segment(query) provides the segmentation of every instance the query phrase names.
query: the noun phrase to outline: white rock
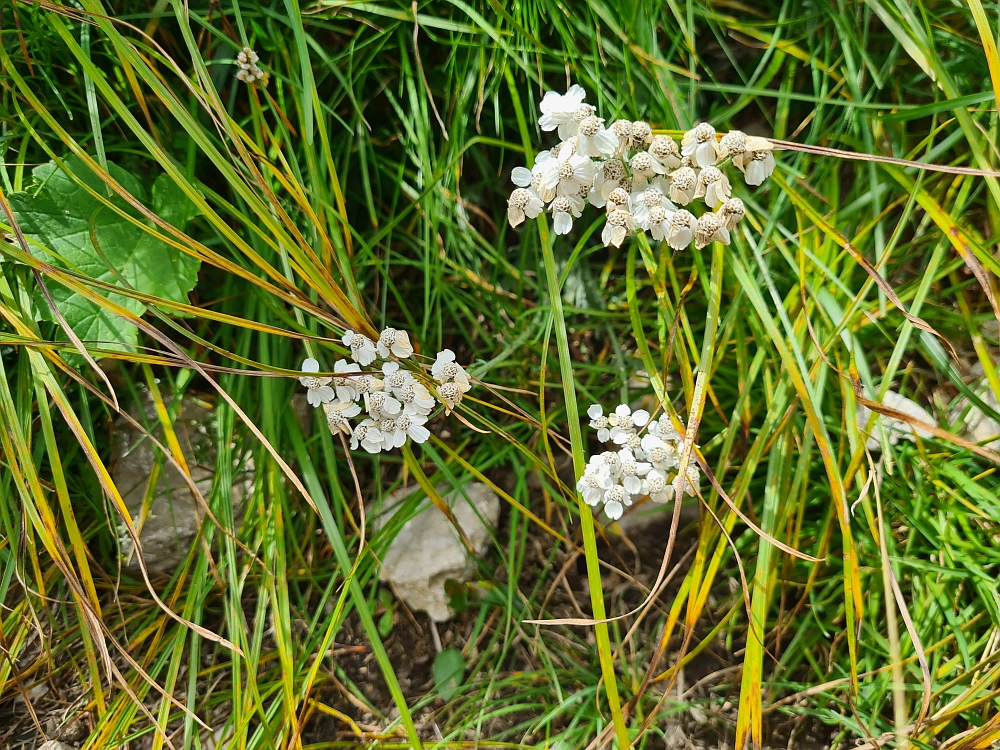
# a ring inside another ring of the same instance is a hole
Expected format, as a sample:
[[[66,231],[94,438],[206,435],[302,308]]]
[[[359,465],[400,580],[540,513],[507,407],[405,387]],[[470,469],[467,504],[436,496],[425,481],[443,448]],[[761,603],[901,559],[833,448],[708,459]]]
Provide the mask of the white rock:
[[[890,444],[895,446],[902,437],[915,443],[914,429],[908,422],[878,414],[870,434],[865,432],[871,411],[860,403],[857,410],[857,424],[862,433],[869,435],[866,441],[868,449],[874,451],[881,451],[880,433],[878,427],[879,421],[885,430]],[[886,407],[906,414],[917,420],[936,425],[936,419],[926,410],[915,402],[893,391],[887,391],[882,403]],[[931,433],[918,428],[915,432],[917,436],[925,439],[931,437]]]
[[[53,740],[50,740],[39,746],[37,750],[77,750],[74,747],[65,743]]]
[[[384,555],[379,579],[391,581],[399,595],[411,609],[425,611],[437,622],[444,622],[452,616],[444,586],[447,579],[466,581],[474,573],[475,565],[460,537],[449,520],[429,499],[424,498],[418,513],[404,524]],[[500,512],[500,498],[483,483],[470,483],[460,492],[455,490],[442,496],[478,555],[484,555],[489,548],[492,531],[496,529]],[[372,520],[375,532],[383,528],[404,503],[407,497],[420,488],[412,487],[390,494],[384,501],[381,511]]]
[[[29,678],[24,681],[23,686],[25,690],[25,694],[17,693],[14,698],[14,704],[23,703],[26,695],[28,701],[33,705],[49,692],[49,686],[47,682],[40,682],[36,683],[33,679]]]
[[[204,739],[202,744],[203,750],[226,750],[234,736],[234,732],[232,727],[220,726]]]
[[[1000,423],[974,404],[970,404],[969,400],[963,397],[957,401],[949,416],[952,424],[960,422],[964,425],[962,434],[965,439],[982,445],[987,448],[1000,451]],[[1000,413],[1000,400],[993,391],[980,363],[976,362],[971,369],[972,375],[977,379],[969,384],[970,389],[986,404]],[[995,363],[1000,366],[1000,360]]]
[[[205,516],[204,510],[193,495],[182,474],[173,464],[162,458],[159,477],[149,514],[139,533],[146,569],[171,572],[185,557]],[[216,470],[216,439],[214,406],[194,395],[184,395],[174,429],[193,480],[204,498],[208,501]],[[149,481],[159,450],[144,433],[120,417],[115,424],[112,477],[132,515],[133,523],[138,521]],[[232,497],[237,526],[241,517],[241,500],[252,489],[253,475],[252,458],[233,469]],[[143,392],[141,406],[130,411],[134,419],[143,424],[142,409],[152,433],[162,444],[166,444],[153,401],[147,392]],[[138,570],[138,561],[130,538],[121,527],[123,564],[129,569]]]
[[[665,750],[688,750],[692,745],[680,722],[675,720],[667,724],[663,731],[664,746]]]

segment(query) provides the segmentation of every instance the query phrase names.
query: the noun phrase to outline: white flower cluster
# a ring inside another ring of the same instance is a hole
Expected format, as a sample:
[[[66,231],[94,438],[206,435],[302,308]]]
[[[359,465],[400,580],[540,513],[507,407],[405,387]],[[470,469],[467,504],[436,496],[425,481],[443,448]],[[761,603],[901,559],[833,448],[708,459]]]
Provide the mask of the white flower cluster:
[[[599,442],[612,444],[614,448],[591,457],[576,486],[587,504],[593,507],[603,504],[605,514],[614,521],[622,517],[625,507],[647,494],[654,502],[665,503],[674,498],[679,484],[679,462],[685,446],[684,437],[675,430],[666,415],[650,422],[650,415],[644,410],[633,411],[625,404],[619,405],[612,414],[604,415],[602,406],[594,404],[588,410],[590,427],[596,430]],[[693,495],[700,482],[698,467],[692,462],[686,471],[685,494]],[[645,426],[645,435],[638,434]]]
[[[300,383],[307,388],[307,400],[313,407],[323,407],[331,434],[349,436],[351,449],[356,450],[360,447],[371,454],[403,447],[408,437],[417,443],[425,442],[430,434],[424,425],[439,399],[450,413],[471,386],[469,376],[449,348],[438,353],[431,374],[437,382],[435,395],[409,371],[401,368],[397,359],[408,359],[414,351],[406,331],[386,327],[376,342],[361,334],[348,330],[342,340],[349,349],[352,362],[341,359],[334,363],[334,377],[318,377],[319,362],[311,357],[303,363]],[[379,373],[361,371],[379,359],[383,360]],[[349,420],[366,412],[365,418],[354,426]]]
[[[729,177],[719,168],[727,158],[742,172],[748,185],[758,186],[773,172],[775,164],[770,141],[732,130],[718,140],[713,126],[703,122],[685,134],[680,147],[668,135],[654,135],[648,122],[619,120],[606,127],[593,106],[584,102],[586,92],[576,84],[563,95],[549,90],[541,100],[539,126],[545,131],[557,130],[561,142],[554,148],[538,153],[533,168],[515,167],[511,179],[517,186],[508,200],[508,220],[513,228],[547,210],[552,214],[555,234],[569,234],[575,218],[580,217],[586,202],[606,210],[606,224],[601,236],[604,244],[618,247],[631,232],[648,231],[654,240],[665,240],[677,251],[694,243],[699,249],[715,241],[730,244],[730,233],[746,213],[742,200],[732,197]],[[684,207],[701,198],[710,210],[697,217]]]
[[[244,47],[237,55],[237,64],[239,68],[236,76],[239,80],[249,84],[264,79],[266,74],[257,65],[259,57],[250,47]]]

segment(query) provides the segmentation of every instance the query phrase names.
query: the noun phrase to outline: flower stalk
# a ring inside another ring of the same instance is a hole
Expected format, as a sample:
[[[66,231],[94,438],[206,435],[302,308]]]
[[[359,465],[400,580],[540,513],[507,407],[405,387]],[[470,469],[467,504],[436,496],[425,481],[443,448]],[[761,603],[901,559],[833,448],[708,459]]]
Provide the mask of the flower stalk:
[[[549,300],[556,338],[565,405],[575,472],[578,477],[583,473],[585,466],[583,438],[575,389],[575,379],[562,306],[561,287],[553,250],[553,237],[550,233],[544,214],[538,216],[538,226]],[[621,707],[607,623],[597,622],[594,627],[601,670],[615,734],[620,750],[628,749],[630,742]],[[606,620],[606,616],[593,516],[580,493],[576,493],[594,620]],[[533,153],[523,110],[512,73],[507,69],[505,75],[514,106],[526,155],[530,161]]]

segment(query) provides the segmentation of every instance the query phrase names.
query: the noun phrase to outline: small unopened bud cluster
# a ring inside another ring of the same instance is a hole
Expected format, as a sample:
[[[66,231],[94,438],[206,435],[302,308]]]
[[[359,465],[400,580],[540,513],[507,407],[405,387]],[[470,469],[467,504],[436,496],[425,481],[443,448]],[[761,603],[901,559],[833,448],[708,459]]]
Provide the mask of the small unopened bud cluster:
[[[237,60],[238,70],[236,76],[239,80],[249,84],[263,80],[266,74],[259,68],[257,64],[259,57],[250,47],[244,47],[237,55]]]
[[[408,370],[401,368],[398,360],[409,359],[414,351],[406,331],[386,327],[381,333],[377,342],[348,329],[341,340],[349,349],[352,362],[342,359],[335,362],[333,376],[318,376],[319,364],[313,357],[305,360],[299,381],[307,390],[307,399],[310,405],[323,409],[331,435],[342,434],[350,439],[351,450],[362,448],[371,454],[402,447],[409,438],[417,443],[425,442],[430,434],[425,425],[431,412],[440,400],[448,413],[454,409],[471,386],[470,378],[449,348],[438,353],[431,374],[437,385],[435,395]],[[379,360],[383,362],[377,371],[362,371]],[[363,413],[365,417],[355,425],[350,420]]]
[[[648,495],[653,502],[664,503],[674,499],[680,484],[678,468],[685,446],[684,437],[675,430],[666,415],[651,421],[649,413],[641,409],[633,411],[623,403],[606,416],[601,406],[594,404],[588,410],[591,428],[596,429],[599,442],[610,444],[609,449],[590,457],[584,473],[578,480],[577,488],[588,505],[595,507],[603,505],[604,513],[616,521],[634,501]],[[693,495],[700,483],[700,475],[696,465],[689,463],[684,484],[684,494]]]
[[[606,127],[593,106],[585,103],[586,92],[576,84],[564,94],[548,91],[541,101],[539,124],[544,131],[557,130],[561,142],[553,148],[539,153],[532,168],[516,167],[511,176],[517,187],[508,199],[508,221],[514,227],[547,211],[552,214],[555,234],[568,234],[587,203],[606,210],[606,224],[601,236],[604,244],[619,247],[629,234],[647,230],[655,241],[665,241],[677,251],[693,243],[699,249],[713,242],[730,243],[730,233],[747,212],[741,199],[733,198],[729,178],[720,167],[728,160],[743,173],[747,185],[758,186],[773,172],[775,165],[770,141],[732,131],[717,139],[715,128],[706,122],[685,133],[680,146],[667,135],[654,135],[648,122],[619,120]],[[697,217],[685,207],[702,199],[709,210]]]

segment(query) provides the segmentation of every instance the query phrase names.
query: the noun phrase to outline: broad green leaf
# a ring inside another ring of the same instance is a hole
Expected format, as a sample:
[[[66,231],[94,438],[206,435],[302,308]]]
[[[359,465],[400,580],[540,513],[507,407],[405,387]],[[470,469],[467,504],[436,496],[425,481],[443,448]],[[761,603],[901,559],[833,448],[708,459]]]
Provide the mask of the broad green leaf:
[[[79,185],[52,161],[33,169],[34,187],[29,191],[12,195],[10,201],[22,230],[36,245],[31,251],[51,264],[121,287],[119,276],[136,291],[184,303],[196,283],[200,262],[146,232],[109,208]],[[59,310],[80,339],[105,348],[127,350],[133,348],[138,340],[135,326],[71,290],[55,282],[48,285]],[[152,186],[152,210],[173,225],[182,229],[192,213],[193,206],[165,173]],[[78,157],[64,159],[65,167],[99,195],[107,195],[106,185]],[[108,164],[110,175],[135,197],[146,203],[146,192],[132,174],[114,164]],[[142,304],[123,295],[110,293],[108,299],[138,315],[145,311]],[[116,195],[110,202],[124,209],[126,203]],[[42,302],[43,315],[52,320],[56,319]],[[94,247],[91,234],[91,222],[100,251]]]
[[[433,674],[435,685],[442,698],[447,701],[451,699],[464,681],[465,662],[460,650],[456,648],[447,648],[438,653],[433,664]]]

